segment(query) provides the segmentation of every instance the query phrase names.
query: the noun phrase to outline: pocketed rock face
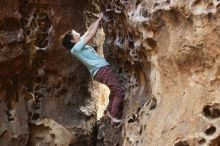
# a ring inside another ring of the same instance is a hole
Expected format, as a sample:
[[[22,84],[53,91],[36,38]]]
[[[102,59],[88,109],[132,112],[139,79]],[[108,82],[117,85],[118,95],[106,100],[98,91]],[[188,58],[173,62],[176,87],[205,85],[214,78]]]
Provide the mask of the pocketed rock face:
[[[82,33],[93,19],[91,12],[98,12],[99,8],[106,11],[103,26],[106,38],[104,44],[104,54],[113,67],[126,91],[123,115],[124,120],[121,126],[110,126],[110,120],[102,118],[100,122],[96,146],[111,146],[115,145],[134,146],[192,146],[203,145],[216,146],[220,145],[220,97],[220,45],[219,41],[220,35],[220,2],[216,0],[106,0],[99,1],[83,0],[49,0],[2,0],[0,6],[0,110],[0,146],[24,145],[33,146],[55,145],[60,146],[90,146],[94,144],[96,134],[95,127],[97,110],[96,108],[97,96],[102,96],[98,103],[106,103],[102,93],[97,93],[97,83],[93,84],[86,68],[69,53],[63,50],[59,42],[59,36],[67,30],[74,28]],[[96,42],[100,45],[102,36],[101,32]]]
[[[98,145],[112,146],[113,145],[136,146],[195,146],[203,145],[216,146],[220,145],[220,50],[220,44],[219,40],[220,36],[220,2],[216,0],[171,0],[111,0],[106,0],[102,2],[106,12],[104,27],[106,36],[104,52],[108,59],[114,66],[122,83],[126,89],[126,93],[123,116],[124,120],[122,126],[109,126],[109,120],[103,119],[99,126]]]
[[[69,53],[65,51],[59,42],[59,36],[66,31],[73,28],[82,33],[87,28],[87,23],[91,23],[95,17],[85,12],[91,12],[98,11],[97,2],[84,0],[79,1],[65,0],[53,0],[49,1],[45,0],[2,0],[0,6],[0,99],[0,146],[37,146],[64,146],[75,145],[80,146],[93,145],[94,130],[96,121],[96,98],[91,95],[92,86],[89,74],[85,67]]]

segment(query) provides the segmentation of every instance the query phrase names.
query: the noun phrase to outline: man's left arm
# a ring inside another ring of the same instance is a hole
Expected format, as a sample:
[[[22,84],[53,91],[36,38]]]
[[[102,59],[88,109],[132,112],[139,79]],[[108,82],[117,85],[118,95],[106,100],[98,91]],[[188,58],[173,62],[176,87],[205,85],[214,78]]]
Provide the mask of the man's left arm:
[[[94,22],[93,22],[88,29],[83,35],[81,38],[83,38],[88,35],[91,29],[93,28]]]
[[[89,35],[87,35],[81,40],[86,44],[94,37],[96,33],[100,22],[103,17],[103,13],[100,13],[99,16],[99,18],[94,22],[92,27],[91,28],[91,29],[88,34]]]
[[[88,29],[82,36],[81,39],[88,35],[92,29],[93,29],[94,25],[95,22],[93,22]],[[100,14],[93,14],[94,16],[99,17],[98,15]]]

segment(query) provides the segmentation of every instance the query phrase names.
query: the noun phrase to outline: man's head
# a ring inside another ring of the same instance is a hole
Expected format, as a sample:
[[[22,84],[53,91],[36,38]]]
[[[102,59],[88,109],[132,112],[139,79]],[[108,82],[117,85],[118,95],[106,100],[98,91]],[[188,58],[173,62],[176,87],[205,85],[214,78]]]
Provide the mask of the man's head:
[[[80,34],[74,30],[70,30],[72,31],[67,31],[65,34],[61,36],[61,39],[63,46],[69,50],[71,50],[72,47],[79,41],[80,41]]]

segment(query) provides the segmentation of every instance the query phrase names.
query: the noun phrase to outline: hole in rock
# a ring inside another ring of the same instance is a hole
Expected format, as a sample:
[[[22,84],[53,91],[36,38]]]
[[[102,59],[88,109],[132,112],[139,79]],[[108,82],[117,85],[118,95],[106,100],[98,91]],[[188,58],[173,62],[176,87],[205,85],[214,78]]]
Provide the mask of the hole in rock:
[[[129,137],[126,137],[126,139],[129,143]]]
[[[35,87],[34,91],[35,89],[35,91],[39,91],[41,88],[40,84],[37,84]]]
[[[36,43],[35,41],[35,46],[40,47],[38,48],[43,48],[47,46],[48,44],[48,40],[47,40],[43,38],[39,39],[37,39]]]
[[[167,0],[166,3],[169,4],[170,4],[170,0]]]
[[[177,144],[176,142],[174,146],[190,146],[188,142],[184,141],[178,141]]]
[[[119,74],[123,73],[122,72],[122,68],[119,68],[118,73]]]
[[[209,146],[220,146],[220,135],[210,141]]]
[[[130,119],[129,118],[128,123],[134,123],[136,121],[134,119]]]
[[[50,27],[51,23],[51,21],[47,14],[45,13],[43,13],[39,15],[39,20],[40,24],[43,24],[45,26]]]
[[[36,110],[40,109],[41,106],[39,102],[37,105],[36,103]]]
[[[30,30],[26,30],[25,33],[28,37],[31,33],[31,31]]]
[[[159,6],[159,2],[158,4],[157,2],[153,4],[155,5],[153,6],[154,8],[158,6]]]
[[[33,120],[38,120],[40,116],[38,113],[34,113],[32,119]]]
[[[133,41],[129,41],[128,47],[132,49],[132,48],[136,47],[135,46]]]
[[[32,110],[36,110],[36,104],[34,103],[30,106]]]
[[[55,134],[50,134],[53,139],[55,138]]]
[[[36,83],[41,83],[42,81],[42,77],[36,77]]]
[[[138,107],[136,111],[136,113],[140,113],[138,112],[140,111],[142,107]]]
[[[149,12],[146,10],[145,9],[142,13],[143,18],[144,17],[148,17],[149,16]]]
[[[157,102],[156,98],[153,97],[151,100],[150,109],[151,110],[155,109],[157,105]]]
[[[204,144],[206,141],[206,139],[204,138],[200,138],[198,141],[199,144]]]
[[[212,119],[219,118],[220,116],[220,105],[219,104],[216,104],[212,105],[206,105],[203,109],[203,115],[208,118]]]
[[[41,100],[42,99],[37,97],[36,100],[36,101],[38,104]]]
[[[220,3],[219,2],[216,6],[217,10],[220,6]],[[219,1],[220,1],[220,0],[217,0]]]
[[[8,117],[8,121],[14,121],[14,118],[12,117]]]
[[[137,0],[136,2],[136,6],[138,6],[141,2],[141,0]]]
[[[8,121],[13,121],[14,119],[12,113],[9,112],[11,111],[7,111]]]
[[[141,135],[143,131],[143,129],[141,127],[138,132],[139,135]]]
[[[13,121],[14,119],[14,118],[16,111],[14,108],[13,102],[12,105],[9,104],[8,106],[8,110],[6,112],[8,119],[8,121]],[[12,102],[14,101],[10,101]]]
[[[39,92],[35,92],[34,94],[36,98],[42,98],[43,96],[43,94]]]
[[[207,135],[211,135],[215,133],[216,131],[216,127],[212,126],[211,125],[208,129],[207,128],[205,132],[206,134]]]
[[[194,6],[200,4],[201,0],[195,0],[193,4]]]
[[[136,119],[135,115],[133,113],[132,117],[128,120],[128,123],[134,123]]]
[[[148,44],[151,48],[155,48],[157,46],[157,42],[153,39],[151,38],[147,38],[146,40]]]
[[[212,13],[208,13],[208,16],[207,14],[209,21],[211,19],[212,15]]]

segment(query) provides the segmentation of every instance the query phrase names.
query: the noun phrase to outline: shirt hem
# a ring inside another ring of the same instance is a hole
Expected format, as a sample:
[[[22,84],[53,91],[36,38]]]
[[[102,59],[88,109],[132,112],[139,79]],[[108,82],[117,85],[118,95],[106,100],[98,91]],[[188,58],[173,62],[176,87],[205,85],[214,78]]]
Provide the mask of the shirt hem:
[[[100,69],[100,68],[105,66],[109,66],[111,64],[107,64],[105,65],[104,65],[95,70],[93,74],[92,73],[92,78],[94,78],[97,73]]]

